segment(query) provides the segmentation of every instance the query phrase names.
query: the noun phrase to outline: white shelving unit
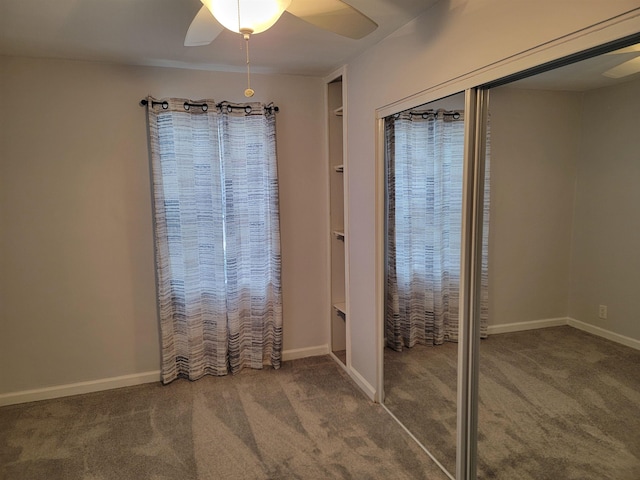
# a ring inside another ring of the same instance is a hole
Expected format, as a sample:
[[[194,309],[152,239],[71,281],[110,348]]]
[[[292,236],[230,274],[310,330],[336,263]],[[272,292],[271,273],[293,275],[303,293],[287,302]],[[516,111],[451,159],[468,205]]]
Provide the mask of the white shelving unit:
[[[349,320],[347,316],[347,273],[348,257],[346,249],[345,198],[345,159],[343,153],[344,124],[343,91],[342,75],[340,73],[327,81],[327,111],[328,129],[330,221],[331,273],[330,279],[331,283],[331,352],[346,368],[348,355],[348,324]]]

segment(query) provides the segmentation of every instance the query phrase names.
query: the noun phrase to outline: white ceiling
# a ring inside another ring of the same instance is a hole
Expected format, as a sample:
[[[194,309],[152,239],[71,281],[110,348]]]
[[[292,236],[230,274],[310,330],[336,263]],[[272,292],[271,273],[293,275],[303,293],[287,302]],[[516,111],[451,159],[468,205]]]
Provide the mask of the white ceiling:
[[[242,36],[225,30],[211,45],[196,47],[183,47],[184,38],[191,21],[202,5],[199,0],[0,0],[0,54],[113,62],[126,64],[241,71],[245,68],[245,57]],[[347,0],[345,1],[375,21],[379,26],[375,32],[360,40],[353,40],[319,29],[285,12],[276,25],[266,32],[252,36],[250,48],[252,70],[256,72],[319,75],[326,75],[434,5],[438,0]]]

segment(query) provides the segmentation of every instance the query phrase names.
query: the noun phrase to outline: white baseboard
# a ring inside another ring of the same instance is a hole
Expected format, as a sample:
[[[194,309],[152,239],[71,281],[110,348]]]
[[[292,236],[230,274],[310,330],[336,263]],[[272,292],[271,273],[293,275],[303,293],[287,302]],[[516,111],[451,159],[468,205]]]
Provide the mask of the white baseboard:
[[[566,317],[562,317],[558,318],[544,319],[529,321],[505,324],[493,325],[488,325],[488,334],[496,334],[516,332],[551,327],[568,325],[570,320]]]
[[[4,406],[35,401],[88,393],[160,381],[160,370],[96,380],[3,394],[0,394],[0,406]],[[498,334],[567,325],[635,349],[640,350],[640,340],[633,339],[572,318],[564,317],[496,325],[489,325],[488,334]],[[314,356],[331,354],[328,344],[323,345],[283,351],[282,358],[285,361]],[[371,400],[375,401],[375,389],[359,372],[352,368],[344,368],[354,381]]]
[[[108,378],[49,387],[8,393],[0,394],[0,406],[6,406],[16,404],[63,397],[94,392],[160,381],[161,375],[160,370]],[[319,355],[325,355],[329,353],[329,345],[320,346],[289,350],[282,353],[283,361]]]
[[[616,333],[569,317],[567,324],[573,327],[581,330],[604,338],[638,350],[640,350],[640,340],[622,335]]]
[[[356,370],[352,367],[353,366],[349,367],[342,362],[331,350],[329,354],[333,359],[349,376],[370,400],[376,402],[376,392],[373,386]]]
[[[375,394],[376,394],[375,390],[371,384],[356,370],[352,367],[346,371],[350,376],[371,401],[375,401]]]
[[[329,344],[323,344],[325,345],[295,349],[287,350],[283,350],[282,355],[282,360],[285,361],[292,360],[309,357],[322,355],[326,355],[330,353]]]
[[[572,327],[638,350],[640,350],[640,340],[625,336],[569,317],[561,317],[559,318],[545,319],[497,325],[492,325],[488,326],[488,334],[496,334],[516,332],[550,327],[567,325]]]
[[[5,406],[15,404],[88,393],[160,381],[160,371],[151,371],[137,374],[133,374],[96,380],[23,391],[15,392],[4,394],[0,394],[0,406]]]

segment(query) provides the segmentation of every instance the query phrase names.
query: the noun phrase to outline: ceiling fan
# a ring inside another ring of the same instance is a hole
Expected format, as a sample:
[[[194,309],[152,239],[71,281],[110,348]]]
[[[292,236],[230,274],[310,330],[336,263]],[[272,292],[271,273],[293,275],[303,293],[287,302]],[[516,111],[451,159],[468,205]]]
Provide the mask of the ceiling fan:
[[[201,0],[203,6],[196,15],[187,32],[184,46],[198,46],[210,44],[225,28],[245,35],[261,33],[271,27],[285,11],[315,26],[352,39],[360,39],[374,31],[379,25],[356,9],[340,0]]]
[[[612,78],[620,78],[635,74],[640,73],[640,44],[636,44],[615,51],[609,52],[608,55],[617,54],[629,54],[636,53],[635,57],[620,64],[604,72],[603,75]]]
[[[252,97],[255,92],[251,87],[250,76],[249,43],[250,35],[263,32],[275,24],[282,14],[286,11],[313,25],[352,39],[360,39],[374,31],[378,26],[375,22],[354,8],[340,0],[200,0],[203,4],[187,31],[184,46],[195,46],[208,45],[222,32],[224,28],[243,35],[246,42],[247,87],[244,93],[245,97]]]

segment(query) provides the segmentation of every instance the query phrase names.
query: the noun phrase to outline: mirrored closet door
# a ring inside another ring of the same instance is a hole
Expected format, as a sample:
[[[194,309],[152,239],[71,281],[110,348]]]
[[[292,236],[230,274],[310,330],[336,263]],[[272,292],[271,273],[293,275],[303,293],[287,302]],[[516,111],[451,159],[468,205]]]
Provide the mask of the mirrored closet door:
[[[548,65],[465,92],[426,104],[384,117],[385,186],[384,405],[453,479],[558,479],[563,478],[632,480],[640,477],[640,254],[640,34]],[[463,125],[459,151],[458,135],[452,125]]]
[[[489,262],[489,337],[480,343],[478,478],[630,480],[640,478],[640,295],[640,254],[640,44],[632,44],[576,63],[490,89],[491,161],[491,192]]]
[[[384,381],[385,405],[444,466],[450,472],[454,472],[456,462],[458,325],[465,124],[464,92],[388,116],[384,119],[386,211],[385,256]]]

